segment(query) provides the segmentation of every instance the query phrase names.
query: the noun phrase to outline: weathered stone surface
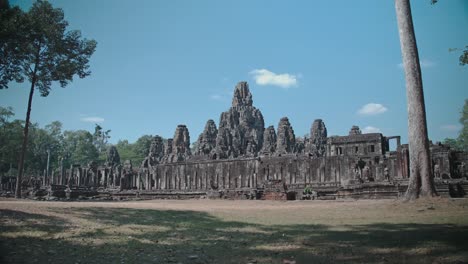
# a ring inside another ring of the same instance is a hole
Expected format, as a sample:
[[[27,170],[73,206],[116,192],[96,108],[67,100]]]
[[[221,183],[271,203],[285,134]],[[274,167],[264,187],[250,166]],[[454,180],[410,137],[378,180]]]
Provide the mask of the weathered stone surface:
[[[142,167],[147,168],[159,164],[162,160],[164,156],[164,145],[162,137],[158,136],[154,136],[152,140],[147,158],[144,159],[142,163]]]
[[[111,146],[108,151],[107,153],[107,157],[106,162],[107,166],[113,167],[119,164],[120,164],[120,157],[117,149],[115,146]]]
[[[349,132],[349,136],[355,135],[359,135],[363,133],[361,131],[359,127],[360,126],[353,125]]]
[[[232,102],[232,107],[252,106],[253,104],[252,94],[250,92],[247,82],[240,82],[236,85]]]
[[[120,181],[120,190],[129,189],[132,187],[130,182],[130,178],[132,177],[134,173],[132,164],[131,160],[125,160],[122,169]]]
[[[311,127],[310,134],[310,138],[308,144],[309,152],[312,156],[319,157],[325,155],[325,148],[327,141],[327,130],[325,124],[322,120],[323,119],[316,119],[313,123]]]
[[[167,157],[166,161],[169,162],[175,162],[184,161],[190,158],[191,154],[190,145],[190,139],[189,132],[186,126],[184,125],[178,125],[174,134],[174,136],[172,140],[172,151]]]
[[[282,117],[279,123],[277,131],[278,131],[277,135],[276,154],[279,155],[291,153],[293,153],[295,149],[295,144],[296,144],[294,131],[287,117]]]
[[[233,156],[232,153],[232,136],[230,131],[229,128],[225,127],[220,127],[216,140],[216,146],[214,151],[213,152],[213,158],[216,159],[225,159]]]
[[[32,195],[38,195],[37,189],[40,184],[51,183],[49,195],[64,197],[76,197],[83,194],[80,190],[90,193],[102,188],[120,198],[130,195],[134,197],[181,198],[198,197],[206,195],[210,197],[244,199],[261,198],[269,199],[302,198],[305,185],[318,192],[323,192],[327,194],[324,198],[333,198],[329,193],[331,189],[339,190],[336,197],[365,197],[369,198],[382,197],[396,197],[403,188],[400,184],[409,177],[409,162],[408,145],[400,145],[398,136],[385,137],[380,133],[361,133],[359,127],[353,126],[349,135],[327,137],[327,130],[322,120],[318,119],[313,122],[309,139],[296,138],[288,119],[282,117],[275,134],[275,128],[271,127],[264,129],[263,117],[258,109],[254,108],[252,98],[247,83],[241,82],[236,86],[231,108],[226,112],[222,113],[219,132],[212,120],[208,121],[205,130],[199,138],[199,146],[195,152],[204,155],[211,155],[212,159],[229,158],[234,159],[213,161],[190,156],[190,141],[188,129],[182,125],[177,127],[174,137],[166,142],[160,137],[153,138],[148,155],[140,170],[134,170],[129,160],[120,165],[120,160],[116,147],[110,147],[106,165],[100,166],[91,162],[86,168],[76,163],[67,170],[62,169],[48,178],[33,177],[29,184],[33,189]],[[464,152],[454,151],[447,146],[437,144],[431,146],[432,159],[437,183],[451,181],[457,184],[464,183],[455,188],[445,185],[445,195],[456,197],[466,195],[466,181],[462,178],[467,176],[468,153]],[[5,179],[2,175],[0,190],[10,190],[16,185],[12,178]],[[389,151],[389,141],[393,139],[397,139],[397,147],[395,151]],[[260,148],[262,158],[254,158]],[[120,192],[115,192],[119,186]]]
[[[301,137],[300,137],[296,138],[296,139],[294,151],[297,154],[304,154],[305,152],[306,146],[306,142],[305,138]]]
[[[174,139],[170,138],[164,143],[164,156],[168,156],[172,153],[173,145],[173,140]]]
[[[264,120],[261,111],[252,106],[253,101],[252,96],[249,90],[247,82],[239,82],[235,89],[231,108],[227,111],[222,113],[220,118],[218,135],[216,141],[216,147],[213,156],[219,159],[228,158],[234,158],[242,156],[256,156],[262,147],[264,128]]]
[[[123,169],[130,172],[131,170],[132,172],[133,168],[132,161],[130,160],[125,160],[124,162]]]
[[[263,139],[264,139],[261,153],[265,155],[271,155],[275,153],[276,149],[277,138],[274,126],[270,126],[265,129]]]
[[[211,120],[208,120],[203,131],[198,138],[197,143],[197,147],[194,154],[197,155],[207,157],[211,157],[211,152],[215,149],[216,145],[216,140],[218,132],[216,125],[214,121],[210,119]]]

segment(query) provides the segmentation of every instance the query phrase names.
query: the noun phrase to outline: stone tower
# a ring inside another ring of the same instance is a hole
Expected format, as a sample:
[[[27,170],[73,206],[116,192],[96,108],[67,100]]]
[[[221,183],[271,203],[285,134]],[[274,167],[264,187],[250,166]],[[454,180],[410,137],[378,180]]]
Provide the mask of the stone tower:
[[[280,155],[283,154],[294,153],[295,149],[295,143],[296,145],[294,131],[287,117],[283,117],[282,119],[281,117],[279,124],[278,123],[277,135],[276,154]]]
[[[263,144],[264,120],[260,110],[254,107],[252,97],[247,82],[239,82],[235,88],[232,103],[232,107],[227,111],[221,114],[219,125],[219,129],[216,140],[216,147],[213,151],[213,156],[218,159],[229,158],[234,158],[244,156],[256,156],[261,149]]]

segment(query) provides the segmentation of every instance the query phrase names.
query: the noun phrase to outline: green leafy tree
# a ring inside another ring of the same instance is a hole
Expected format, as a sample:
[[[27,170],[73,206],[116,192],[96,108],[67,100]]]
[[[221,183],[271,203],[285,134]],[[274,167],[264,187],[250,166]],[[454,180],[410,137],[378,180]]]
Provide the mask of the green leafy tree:
[[[0,124],[1,126],[5,125],[12,116],[14,116],[13,108],[11,107],[1,107],[0,105]]]
[[[8,87],[8,83],[12,81],[23,82],[24,78],[21,73],[21,60],[23,56],[20,52],[19,48],[25,36],[20,33],[24,31],[23,12],[17,7],[11,8],[7,0],[0,0],[0,89],[6,88]]]
[[[55,121],[45,126],[45,129],[51,140],[48,147],[50,154],[51,167],[58,168],[60,163],[60,159],[63,155],[63,142],[62,123],[58,121]]]
[[[134,161],[137,157],[137,154],[135,153],[134,144],[131,144],[127,141],[129,140],[119,140],[117,144],[115,146],[119,154],[120,158],[122,162],[126,160],[130,160]]]
[[[468,64],[468,46],[465,46],[465,49],[460,57],[459,56],[460,65],[464,66],[464,65]]]
[[[62,125],[59,121],[55,121],[41,128],[36,125],[30,128],[30,133],[28,143],[28,147],[25,162],[24,170],[26,175],[36,176],[44,174],[44,171],[49,177],[52,170],[59,167],[59,162],[62,155],[63,147],[63,135],[61,129]]]
[[[37,124],[31,124],[29,137],[28,150],[26,154],[24,171],[25,171],[26,176],[33,176],[42,175],[46,168],[47,162],[48,150],[52,140],[50,136],[45,129],[40,128]]]
[[[447,145],[451,148],[457,150],[459,150],[459,148],[458,144],[457,139],[450,138],[446,138],[443,140],[443,144]]]
[[[139,164],[147,157],[153,136],[149,135],[143,135],[133,144],[128,142],[128,140],[119,140],[115,146],[119,152],[120,156],[122,162],[126,160],[131,160],[133,164]]]
[[[61,131],[61,122],[55,121],[41,129],[37,124],[31,124],[30,129],[27,152],[25,158],[25,165],[24,170],[27,175],[32,176],[42,175],[47,168],[47,157],[50,156],[50,167],[58,167],[57,161],[62,149],[63,135]],[[11,108],[6,108],[0,107],[0,174],[11,176],[10,171],[17,168],[18,160],[20,152],[24,126],[24,121],[20,120],[9,121],[8,118],[14,114]]]
[[[63,148],[64,166],[69,166],[73,164],[80,164],[85,165],[89,163],[98,159],[99,155],[98,151],[93,143],[93,136],[90,132],[83,130],[78,130],[76,131],[65,131],[63,134]]]
[[[111,130],[104,130],[100,125],[96,124],[95,123],[95,127],[93,135],[93,143],[97,150],[98,150],[99,156],[98,160],[97,161],[98,164],[103,165],[106,161],[107,157],[108,141],[109,140],[111,136],[110,135]]]
[[[461,123],[462,127],[457,138],[455,139],[450,138],[446,138],[443,142],[445,144],[456,150],[458,150],[468,152],[468,99],[465,99],[464,105],[462,110],[460,113],[461,115],[459,121]]]
[[[96,124],[95,125],[95,130],[93,136],[93,143],[96,147],[97,148],[99,153],[101,153],[106,152],[107,148],[108,140],[109,140],[111,136],[110,135],[111,130],[106,130],[104,131],[102,127],[100,125]]]
[[[463,109],[461,113],[461,116],[459,120],[462,125],[462,128],[459,135],[457,140],[458,140],[460,146],[463,151],[468,152],[468,99],[465,99],[465,101]]]
[[[153,136],[151,135],[144,135],[137,139],[137,140],[134,144],[134,149],[135,153],[138,157],[138,160],[132,160],[135,162],[140,162],[148,155],[152,139],[153,139]],[[138,164],[140,163],[135,163]]]
[[[10,43],[17,44],[15,52],[11,56],[10,63],[2,63],[2,65],[19,65],[20,67],[11,67],[6,71],[1,71],[0,80],[6,80],[4,85],[0,88],[8,88],[7,81],[14,80],[18,82],[27,79],[31,84],[29,95],[22,147],[18,168],[18,175],[16,193],[16,197],[21,197],[21,179],[23,175],[24,163],[27,147],[32,101],[36,87],[42,96],[48,96],[53,82],[58,82],[62,87],[66,87],[76,74],[80,79],[90,75],[89,66],[89,59],[94,52],[97,44],[94,40],[82,39],[80,31],[66,31],[68,24],[61,9],[55,8],[47,1],[37,0],[27,13],[19,14],[20,26],[8,42],[4,50],[9,52],[11,48]],[[9,22],[1,16],[2,20],[1,24]]]
[[[17,163],[17,159],[20,149],[22,137],[23,126],[24,122],[23,121],[15,120],[10,122],[9,120],[14,114],[12,107],[0,107],[0,174],[4,174],[8,172],[11,168],[16,167]]]

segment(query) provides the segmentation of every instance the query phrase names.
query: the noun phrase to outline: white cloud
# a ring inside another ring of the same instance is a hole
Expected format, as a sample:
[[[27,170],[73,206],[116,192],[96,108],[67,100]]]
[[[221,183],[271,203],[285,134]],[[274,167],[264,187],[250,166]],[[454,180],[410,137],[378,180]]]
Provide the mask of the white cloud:
[[[214,95],[210,95],[210,99],[218,101],[221,101],[225,99],[224,96],[217,94],[212,94]]]
[[[436,63],[428,59],[422,59],[421,58],[420,63],[421,68],[428,68],[436,66]],[[402,69],[403,69],[404,66],[402,62],[398,64],[398,67]]]
[[[362,131],[362,133],[381,133],[381,130],[378,128],[371,126],[366,126]]]
[[[461,125],[457,125],[449,124],[447,125],[442,125],[440,128],[441,130],[451,132],[457,132],[461,129]]]
[[[96,123],[100,123],[104,122],[104,118],[95,116],[90,116],[92,117],[83,117],[79,119],[83,122]]]
[[[422,59],[420,62],[421,67],[426,68],[432,67],[436,66],[436,63],[430,60],[426,59]]]
[[[382,104],[374,103],[369,103],[363,106],[358,110],[358,114],[363,115],[376,115],[381,114],[387,111],[388,109],[384,106]]]
[[[299,76],[286,73],[281,74],[277,74],[266,69],[256,69],[252,71],[248,74],[252,75],[257,85],[267,85],[278,86],[282,88],[289,88],[295,86],[297,86],[298,81],[297,80]]]

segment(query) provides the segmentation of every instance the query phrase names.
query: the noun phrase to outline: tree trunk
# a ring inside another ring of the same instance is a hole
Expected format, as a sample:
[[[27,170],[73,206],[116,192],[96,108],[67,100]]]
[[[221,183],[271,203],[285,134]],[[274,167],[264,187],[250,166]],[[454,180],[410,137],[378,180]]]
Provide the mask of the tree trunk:
[[[28,105],[26,117],[26,121],[24,131],[22,146],[18,168],[18,174],[17,178],[16,187],[15,197],[17,198],[21,198],[22,194],[21,193],[21,182],[23,177],[24,167],[24,162],[25,156],[27,149],[27,144],[29,131],[30,115],[32,102],[35,86],[36,79],[34,73],[34,76],[31,83],[31,87],[29,95]]]
[[[435,190],[431,165],[426,118],[422,79],[416,40],[413,25],[410,4],[409,0],[395,0],[395,5],[397,16],[402,56],[405,73],[408,116],[409,150],[410,168],[410,176],[408,188],[405,195],[406,199],[415,199],[421,196],[428,197],[437,195]]]

